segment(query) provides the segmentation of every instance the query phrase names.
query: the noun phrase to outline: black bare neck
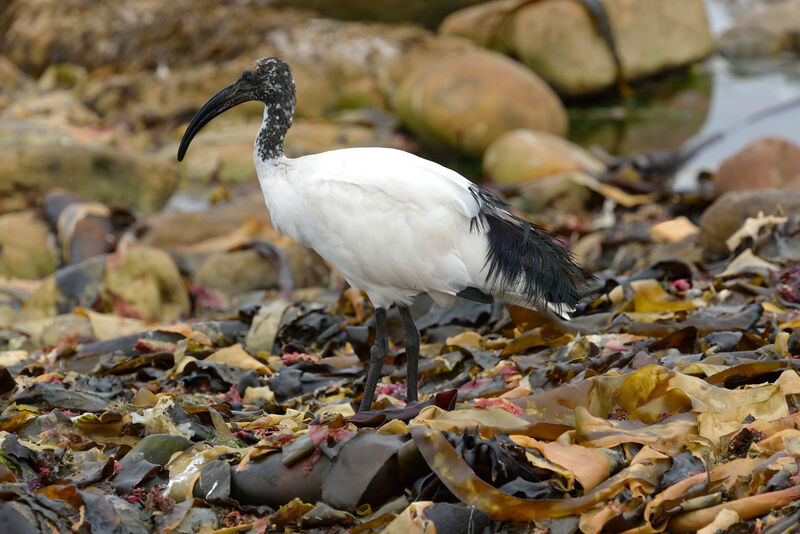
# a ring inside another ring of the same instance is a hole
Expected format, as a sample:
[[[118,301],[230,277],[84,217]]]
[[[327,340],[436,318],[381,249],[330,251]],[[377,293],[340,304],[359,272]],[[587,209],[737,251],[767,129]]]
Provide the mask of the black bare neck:
[[[295,104],[294,95],[286,95],[286,97],[276,101],[265,102],[265,110],[264,119],[256,140],[256,147],[259,157],[264,161],[284,157],[284,141],[286,134],[292,123]]]

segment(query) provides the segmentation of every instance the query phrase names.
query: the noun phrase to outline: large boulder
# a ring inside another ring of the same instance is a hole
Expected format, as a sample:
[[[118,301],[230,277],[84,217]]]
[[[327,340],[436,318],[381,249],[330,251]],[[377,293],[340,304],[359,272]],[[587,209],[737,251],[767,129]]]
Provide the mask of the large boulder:
[[[494,182],[504,184],[521,182],[567,172],[582,171],[593,173],[602,173],[605,168],[604,164],[583,148],[560,137],[549,133],[520,129],[500,135],[487,149],[483,158],[483,170]]]
[[[739,229],[748,217],[756,217],[761,211],[766,215],[779,215],[800,213],[800,191],[793,191],[781,189],[757,189],[759,190],[732,191],[724,194],[705,210],[700,220],[700,243],[709,257],[714,259],[726,256],[730,252],[727,248],[726,240]]]
[[[502,0],[460,10],[445,20],[439,30],[445,34],[463,36],[501,51],[513,53],[563,94],[580,95],[611,87],[620,76],[612,52],[589,11],[582,3],[571,0],[546,0],[524,4]],[[601,0],[618,54],[624,79],[635,79],[703,59],[713,51],[713,42],[702,0]]]
[[[778,138],[768,137],[757,140],[723,161],[714,177],[714,189],[719,193],[737,190],[772,188],[800,189],[800,147],[788,141]]]
[[[397,114],[413,130],[430,141],[458,148],[467,154],[480,155],[491,142],[507,131],[522,128],[546,131],[561,135],[566,133],[568,125],[565,110],[555,93],[539,78],[516,63],[497,54],[479,50],[472,50],[448,56],[415,70],[406,77],[397,94]]]
[[[797,37],[800,26],[800,0],[788,0],[780,2],[775,2],[764,5],[737,19],[734,25],[725,32],[718,40],[718,49],[724,56],[735,59],[758,58],[798,50],[798,44]]]

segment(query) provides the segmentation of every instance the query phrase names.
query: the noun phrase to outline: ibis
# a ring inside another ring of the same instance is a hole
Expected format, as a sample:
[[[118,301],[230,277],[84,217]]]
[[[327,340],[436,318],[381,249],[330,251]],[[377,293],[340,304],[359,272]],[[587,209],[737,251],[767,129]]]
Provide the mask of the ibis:
[[[182,161],[193,138],[211,119],[244,102],[259,101],[264,104],[263,121],[254,142],[254,164],[273,227],[294,240],[310,247],[337,269],[351,286],[364,291],[375,307],[376,339],[370,351],[369,368],[359,411],[369,410],[389,347],[386,314],[391,305],[397,306],[405,330],[404,343],[407,359],[407,402],[417,402],[420,335],[408,307],[417,295],[427,293],[438,305],[450,305],[458,296],[479,300],[503,299],[507,303],[553,312],[565,318],[578,302],[583,271],[550,232],[513,214],[508,204],[497,195],[473,183],[453,170],[402,150],[372,147],[339,149],[292,159],[284,154],[284,138],[292,123],[296,100],[295,82],[289,66],[277,57],[258,59],[235,81],[220,91],[196,112],[184,134],[176,157]]]

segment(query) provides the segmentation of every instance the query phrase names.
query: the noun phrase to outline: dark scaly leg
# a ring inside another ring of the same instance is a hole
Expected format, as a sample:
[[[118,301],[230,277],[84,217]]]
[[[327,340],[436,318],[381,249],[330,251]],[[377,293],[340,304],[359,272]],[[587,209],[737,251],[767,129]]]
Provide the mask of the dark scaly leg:
[[[418,401],[418,365],[420,345],[420,335],[410,311],[408,307],[402,306],[398,306],[401,318],[404,328],[404,344],[407,357],[407,402],[409,403]]]
[[[364,391],[358,411],[362,412],[370,409],[374,398],[375,391],[383,366],[388,350],[388,334],[385,308],[375,308],[376,330],[376,337],[375,342],[370,351],[370,364]]]

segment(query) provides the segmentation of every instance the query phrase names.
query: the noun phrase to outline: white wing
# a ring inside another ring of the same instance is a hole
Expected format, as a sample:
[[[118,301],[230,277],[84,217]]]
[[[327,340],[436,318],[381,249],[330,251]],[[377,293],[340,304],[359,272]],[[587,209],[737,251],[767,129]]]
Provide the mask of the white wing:
[[[338,269],[352,285],[366,291],[376,306],[387,306],[393,302],[408,303],[413,295],[427,291],[435,298],[454,294],[479,279],[486,257],[486,240],[479,233],[470,231],[470,221],[478,214],[479,206],[469,189],[471,182],[452,170],[402,151],[382,148],[356,148],[328,152],[287,161],[286,184],[274,179],[261,179],[268,204],[275,225],[289,236],[310,246]]]

